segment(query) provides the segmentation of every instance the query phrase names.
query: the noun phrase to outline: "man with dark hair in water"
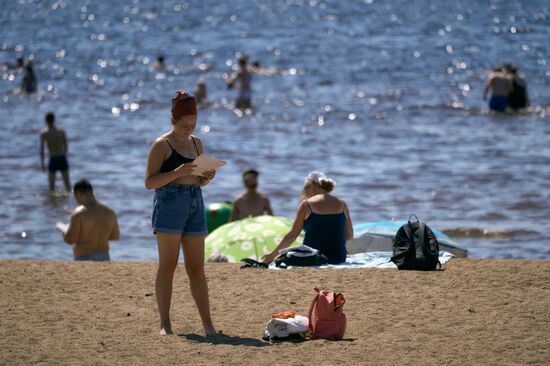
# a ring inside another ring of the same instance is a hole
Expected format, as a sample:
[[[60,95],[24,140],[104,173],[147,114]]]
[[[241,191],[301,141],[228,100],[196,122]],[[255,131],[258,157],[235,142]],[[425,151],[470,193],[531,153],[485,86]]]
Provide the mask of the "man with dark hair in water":
[[[265,214],[269,215],[273,215],[273,211],[268,196],[257,191],[259,171],[253,169],[247,169],[242,174],[244,186],[246,187],[246,191],[239,195],[235,200],[229,221],[233,221],[250,217],[260,216]]]
[[[55,126],[55,117],[53,112],[47,112],[45,115],[45,120],[47,127],[40,132],[40,154],[42,171],[46,171],[46,167],[44,161],[45,156],[44,145],[47,144],[49,155],[48,171],[49,173],[49,189],[52,193],[55,189],[56,172],[61,171],[66,190],[70,192],[69,168],[66,156],[68,149],[68,143],[64,129],[60,129]]]
[[[92,186],[87,180],[83,179],[75,183],[73,190],[75,199],[79,206],[73,210],[67,231],[62,234],[65,242],[73,246],[75,260],[110,261],[108,240],[118,240],[120,235],[117,219],[115,212],[105,205],[95,199]]]
[[[507,98],[512,89],[512,83],[510,77],[504,73],[501,66],[495,66],[492,71],[488,76],[483,94],[483,99],[486,100],[489,91],[491,91],[491,97],[489,101],[489,108],[494,111],[501,112],[505,112],[507,105]]]
[[[529,100],[527,90],[527,83],[522,77],[518,75],[516,67],[512,64],[506,64],[505,67],[508,74],[511,79],[512,83],[512,90],[508,95],[507,102],[509,107],[513,110],[517,112],[519,109],[523,109],[529,106]]]

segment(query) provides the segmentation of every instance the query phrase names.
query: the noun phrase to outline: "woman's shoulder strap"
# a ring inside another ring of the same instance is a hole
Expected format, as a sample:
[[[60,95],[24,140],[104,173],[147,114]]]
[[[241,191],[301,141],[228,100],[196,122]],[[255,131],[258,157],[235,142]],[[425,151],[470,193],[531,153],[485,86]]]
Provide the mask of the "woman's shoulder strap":
[[[305,200],[306,204],[308,207],[311,213],[313,213],[313,211],[311,207],[307,198]]]
[[[171,144],[170,143],[168,139],[164,136],[162,138],[165,140],[169,147],[173,150],[175,150]]]

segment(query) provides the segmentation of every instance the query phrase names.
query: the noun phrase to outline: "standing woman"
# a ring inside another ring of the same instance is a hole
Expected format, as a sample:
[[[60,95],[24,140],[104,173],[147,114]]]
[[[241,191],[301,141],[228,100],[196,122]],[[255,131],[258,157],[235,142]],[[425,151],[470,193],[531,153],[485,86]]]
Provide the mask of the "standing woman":
[[[262,258],[264,263],[271,263],[278,254],[279,250],[286,248],[295,241],[303,229],[305,233],[303,244],[318,250],[322,254],[327,256],[329,264],[340,264],[346,262],[346,241],[353,239],[353,227],[349,210],[346,203],[341,199],[329,193],[335,188],[335,182],[327,177],[321,172],[316,171],[309,174],[305,179],[302,192],[305,199],[299,204],[292,228],[273,251]]]
[[[159,266],[156,278],[156,296],[160,319],[160,335],[172,334],[170,318],[170,308],[173,278],[178,261],[181,245],[184,255],[184,262],[190,285],[190,289],[200,315],[205,334],[210,335],[217,333],[211,319],[207,281],[204,271],[204,246],[207,233],[201,186],[207,185],[215,176],[215,170],[205,172],[203,177],[192,175],[193,168],[192,161],[204,151],[200,138],[192,134],[196,128],[197,116],[195,96],[179,91],[172,101],[171,131],[157,138],[152,145],[148,155],[145,185],[146,189],[155,189],[152,222],[153,229],[157,239],[159,256]]]

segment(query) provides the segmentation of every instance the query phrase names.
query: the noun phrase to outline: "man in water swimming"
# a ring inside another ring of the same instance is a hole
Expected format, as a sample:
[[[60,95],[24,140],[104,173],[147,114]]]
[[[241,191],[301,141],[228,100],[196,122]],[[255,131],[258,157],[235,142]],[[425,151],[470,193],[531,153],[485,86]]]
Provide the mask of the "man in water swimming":
[[[243,181],[246,191],[239,195],[235,200],[229,221],[233,221],[250,217],[260,216],[265,214],[269,215],[273,215],[273,211],[268,197],[264,194],[257,192],[259,171],[253,169],[248,169],[243,172]]]
[[[486,100],[489,91],[491,91],[491,97],[489,101],[489,108],[494,111],[505,112],[507,105],[507,98],[512,89],[512,83],[510,77],[504,72],[500,66],[495,66],[492,72],[488,76],[483,94],[483,99]]]
[[[252,107],[251,100],[252,92],[251,85],[251,81],[252,77],[251,73],[247,64],[247,60],[246,56],[242,55],[238,58],[238,63],[239,67],[238,71],[231,76],[227,81],[228,88],[233,88],[237,83],[238,95],[235,104],[235,108],[242,110],[248,109]]]
[[[96,200],[91,184],[87,180],[83,179],[75,183],[73,190],[75,199],[79,205],[73,210],[67,231],[62,234],[65,242],[73,246],[75,260],[110,261],[108,240],[119,240],[119,230],[116,213],[105,205]]]
[[[27,62],[24,67],[24,73],[23,78],[21,84],[21,89],[23,93],[30,94],[35,93],[37,90],[37,80],[36,75],[33,68],[32,63],[28,62]]]
[[[66,155],[68,151],[68,144],[65,131],[56,127],[55,124],[55,117],[53,112],[47,112],[45,115],[45,120],[47,127],[40,132],[40,148],[41,166],[43,171],[47,171],[44,162],[45,155],[44,150],[44,145],[47,144],[49,155],[48,171],[49,173],[49,189],[52,193],[55,189],[56,172],[61,171],[66,190],[70,192],[69,172],[68,161],[67,163]]]

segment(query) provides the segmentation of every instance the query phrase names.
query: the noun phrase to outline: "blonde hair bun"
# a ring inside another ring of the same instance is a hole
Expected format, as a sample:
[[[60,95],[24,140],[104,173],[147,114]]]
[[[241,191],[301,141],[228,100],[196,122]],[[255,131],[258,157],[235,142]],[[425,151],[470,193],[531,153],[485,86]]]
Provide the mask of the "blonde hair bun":
[[[328,179],[323,179],[319,180],[319,186],[324,190],[328,192],[330,192],[334,189],[335,185],[335,184],[334,180],[330,179],[326,178]]]
[[[308,185],[309,184],[315,184],[317,185],[327,192],[331,192],[334,188],[336,184],[335,181],[329,178],[323,173],[319,171],[315,171],[308,174],[304,181],[304,186]]]

